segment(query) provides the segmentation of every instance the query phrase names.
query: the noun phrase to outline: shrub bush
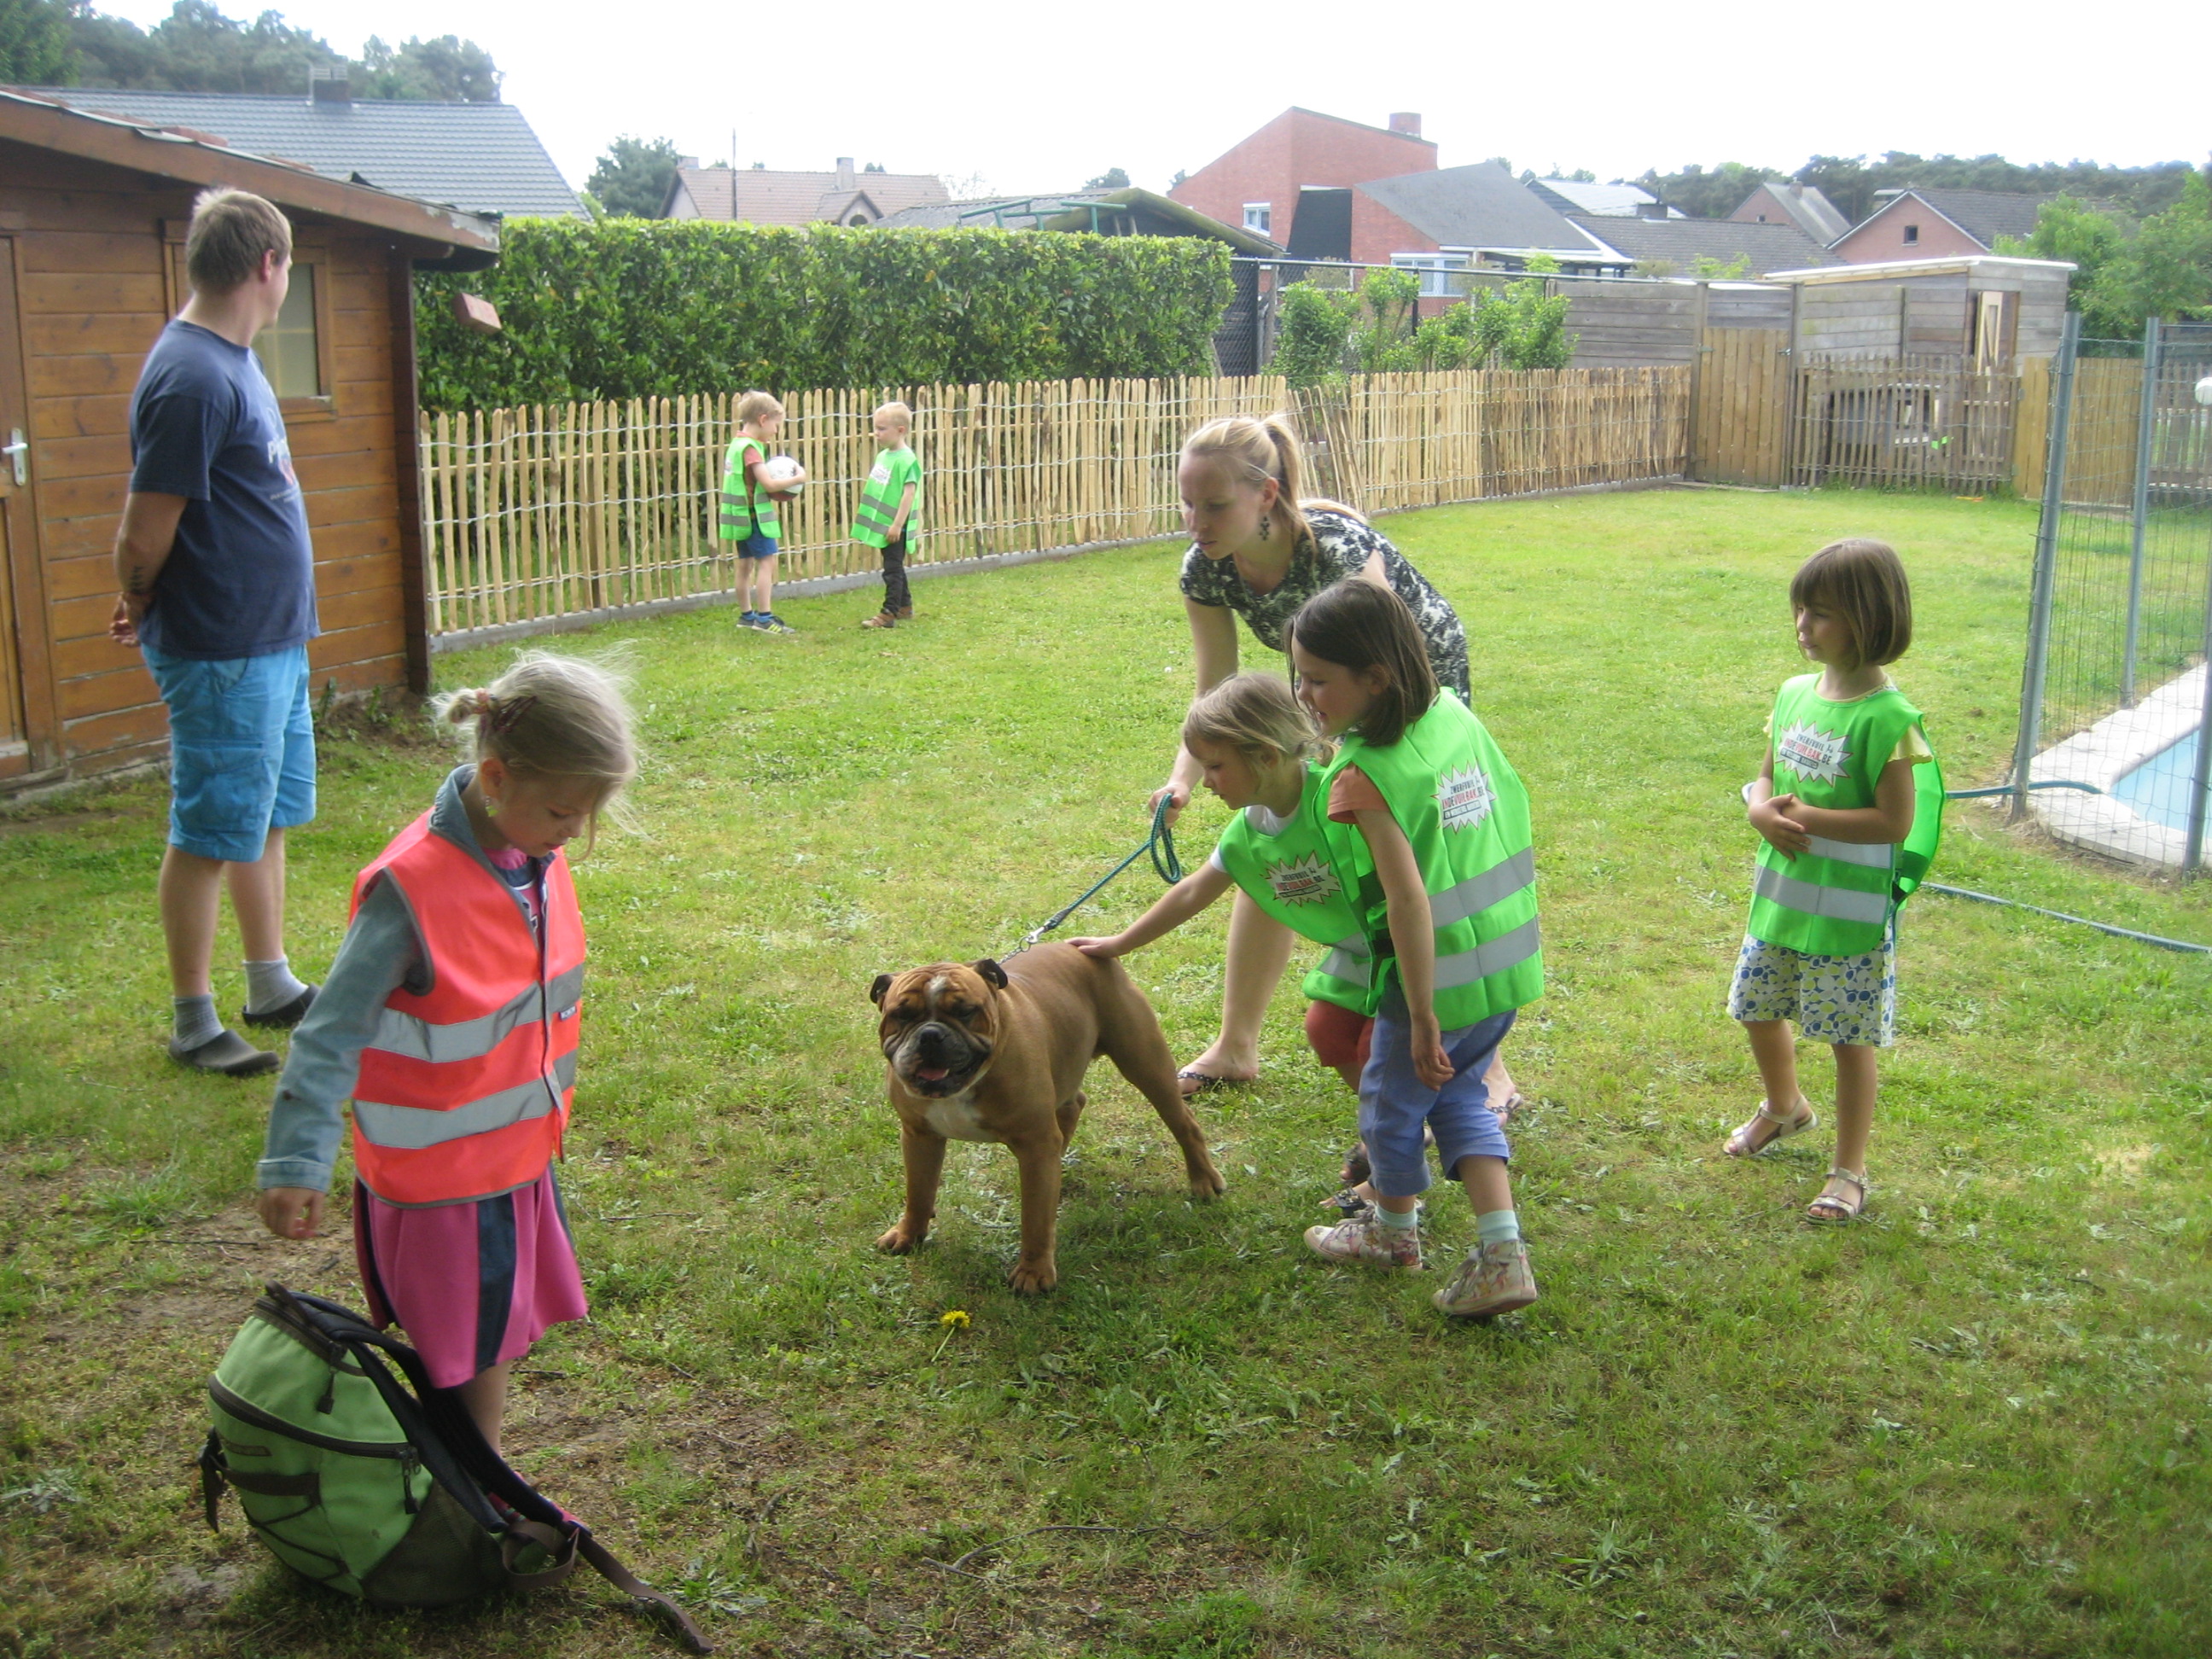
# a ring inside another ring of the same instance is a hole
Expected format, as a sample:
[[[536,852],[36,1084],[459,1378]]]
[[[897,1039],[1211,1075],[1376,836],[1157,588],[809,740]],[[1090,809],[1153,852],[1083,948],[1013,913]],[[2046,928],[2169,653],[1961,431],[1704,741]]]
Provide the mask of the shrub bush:
[[[791,229],[693,222],[523,220],[505,227],[500,264],[466,276],[427,275],[417,282],[422,404],[429,410],[768,389],[911,386],[1087,377],[1151,377],[1211,373],[1211,338],[1230,298],[1229,248],[1212,240],[972,230]],[[450,313],[452,294],[479,293],[498,306],[504,332],[489,337],[464,331]]]

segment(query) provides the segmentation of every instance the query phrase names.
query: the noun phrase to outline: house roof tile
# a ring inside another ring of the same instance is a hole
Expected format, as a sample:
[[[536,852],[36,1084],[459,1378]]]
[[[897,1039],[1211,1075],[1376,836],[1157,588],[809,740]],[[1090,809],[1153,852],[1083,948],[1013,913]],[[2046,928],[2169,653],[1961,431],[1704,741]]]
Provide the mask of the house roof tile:
[[[1746,254],[1750,258],[1749,276],[1760,276],[1771,270],[1805,268],[1839,263],[1822,245],[1793,224],[1684,219],[1656,220],[1571,216],[1585,231],[1630,258],[1641,262],[1668,261],[1686,269],[1700,257],[1730,263]]]
[[[478,214],[583,217],[584,209],[519,109],[505,103],[451,103],[367,100],[316,102],[289,97],[73,87],[22,90],[81,111],[106,114],[136,125],[210,135],[242,151],[301,165],[318,173]]]
[[[1589,239],[1496,162],[1481,163],[1404,174],[1364,183],[1355,187],[1442,246],[1540,249],[1586,254],[1591,252]]]
[[[799,226],[838,218],[860,193],[885,216],[911,207],[945,202],[948,197],[941,180],[933,175],[860,173],[842,177],[838,172],[710,167],[679,168],[678,182],[690,195],[702,218],[772,225]]]

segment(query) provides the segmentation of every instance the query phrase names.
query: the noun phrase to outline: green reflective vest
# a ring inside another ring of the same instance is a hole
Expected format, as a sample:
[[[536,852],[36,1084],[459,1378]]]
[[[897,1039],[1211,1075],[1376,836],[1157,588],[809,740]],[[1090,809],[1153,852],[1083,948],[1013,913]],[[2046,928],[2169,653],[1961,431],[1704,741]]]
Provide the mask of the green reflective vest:
[[[1915,766],[1915,813],[1913,829],[1903,844],[1844,842],[1814,836],[1809,849],[1790,859],[1761,842],[1748,932],[1760,940],[1816,956],[1856,956],[1880,948],[1897,906],[1917,887],[1930,866],[1941,832],[1944,789],[1940,769],[1933,761]],[[1794,794],[1808,805],[1835,810],[1863,809],[1875,805],[1879,779],[1907,731],[1924,728],[1922,714],[1894,686],[1850,702],[1834,702],[1818,696],[1818,672],[1786,681],[1776,701],[1770,738],[1775,794]]]
[[[717,539],[744,542],[757,533],[780,540],[781,534],[775,503],[765,492],[760,491],[748,471],[748,460],[767,459],[766,448],[759,439],[740,435],[733,439],[726,454],[725,471],[720,489]]]
[[[1543,979],[1528,798],[1519,776],[1477,717],[1449,689],[1394,744],[1378,747],[1350,735],[1324,775],[1327,784],[1346,766],[1356,764],[1382,793],[1414,853],[1429,899],[1436,945],[1434,1009],[1443,1029],[1457,1030],[1534,1001],[1542,993]],[[1386,974],[1395,970],[1384,897],[1357,824],[1329,824],[1329,835],[1340,846],[1339,866],[1364,861],[1360,888],[1370,943]]]
[[[879,451],[864,486],[850,533],[851,539],[878,550],[887,545],[906,486],[911,483],[915,492],[902,533],[910,554],[917,538],[921,505],[921,471],[918,459],[910,447]]]
[[[1217,845],[1217,857],[1224,869],[1265,913],[1300,935],[1330,948],[1302,981],[1304,994],[1371,1016],[1377,1000],[1372,957],[1364,931],[1358,871],[1339,868],[1339,859],[1348,850],[1334,844],[1326,821],[1327,791],[1319,766],[1308,764],[1298,808],[1272,832],[1261,825],[1260,807],[1248,807],[1231,820]]]

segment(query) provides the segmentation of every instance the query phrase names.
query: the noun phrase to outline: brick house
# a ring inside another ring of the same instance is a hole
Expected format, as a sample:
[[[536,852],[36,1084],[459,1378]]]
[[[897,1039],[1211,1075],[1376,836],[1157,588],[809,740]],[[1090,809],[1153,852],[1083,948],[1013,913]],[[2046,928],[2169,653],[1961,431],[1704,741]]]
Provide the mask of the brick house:
[[[1729,217],[1733,223],[1791,224],[1823,247],[1832,246],[1850,229],[1849,222],[1819,188],[1796,183],[1765,182],[1752,192]]]
[[[1370,180],[1437,169],[1437,145],[1420,137],[1420,116],[1408,112],[1390,115],[1389,128],[1378,128],[1293,106],[1171,188],[1170,198],[1300,252],[1302,206],[1312,205],[1316,215],[1304,240],[1346,244],[1346,252],[1324,256],[1388,264],[1390,228],[1378,217],[1361,224],[1350,200],[1337,194],[1306,199],[1309,191],[1340,192]]]
[[[1859,223],[1831,244],[1831,252],[1845,263],[1856,264],[1913,259],[1943,258],[1990,253],[2001,235],[2025,238],[2032,233],[2041,206],[2053,197],[1949,189],[1915,189],[1884,193],[1888,198]]]
[[[793,227],[821,222],[852,226],[869,225],[904,209],[945,203],[950,198],[942,181],[935,176],[855,171],[852,157],[839,157],[832,172],[768,169],[761,165],[738,170],[722,165],[702,167],[693,157],[681,157],[661,216]]]

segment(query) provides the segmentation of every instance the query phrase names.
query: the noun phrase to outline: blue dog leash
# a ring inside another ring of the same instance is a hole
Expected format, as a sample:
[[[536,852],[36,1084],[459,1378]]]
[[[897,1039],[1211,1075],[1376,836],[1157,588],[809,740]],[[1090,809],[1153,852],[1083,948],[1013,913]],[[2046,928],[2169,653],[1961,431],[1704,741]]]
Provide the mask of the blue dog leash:
[[[1152,865],[1164,884],[1171,886],[1183,879],[1186,872],[1177,856],[1167,817],[1172,797],[1164,794],[1154,809],[1151,831],[1146,841],[1076,899],[1033,929],[1002,961],[1021,953],[1042,939],[1137,860],[1150,854]]]

